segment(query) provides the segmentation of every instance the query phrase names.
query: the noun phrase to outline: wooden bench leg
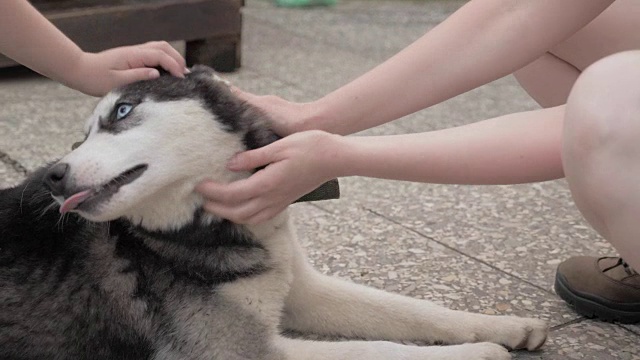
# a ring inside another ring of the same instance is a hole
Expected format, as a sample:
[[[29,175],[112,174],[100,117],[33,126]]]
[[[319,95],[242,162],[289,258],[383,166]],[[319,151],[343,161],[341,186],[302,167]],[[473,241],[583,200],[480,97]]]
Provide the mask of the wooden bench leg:
[[[198,64],[208,65],[220,72],[231,72],[237,70],[241,65],[241,42],[239,36],[228,36],[224,37],[217,37],[195,40],[186,42],[185,55],[188,67]]]

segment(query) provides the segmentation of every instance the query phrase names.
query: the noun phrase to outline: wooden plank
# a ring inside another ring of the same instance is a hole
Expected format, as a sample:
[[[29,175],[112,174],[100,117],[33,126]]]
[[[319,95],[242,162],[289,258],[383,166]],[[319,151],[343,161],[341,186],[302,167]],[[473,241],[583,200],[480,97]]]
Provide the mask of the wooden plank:
[[[153,40],[184,40],[188,41],[218,37],[239,36],[241,29],[241,0],[167,0],[153,2],[129,3],[121,5],[45,11],[45,16],[84,50],[94,52],[117,46],[137,44]],[[9,59],[0,56],[0,67],[15,64]]]
[[[241,40],[239,35],[235,36],[217,37],[186,42],[185,57],[188,67],[197,64],[203,64],[208,65],[220,72],[230,72],[234,71],[241,66]]]
[[[47,13],[64,11],[75,10],[73,9],[101,8],[121,6],[138,5],[165,3],[180,3],[180,0],[27,0],[32,4],[42,13]]]
[[[241,19],[239,1],[231,0],[184,0],[179,2],[175,1],[134,5],[127,5],[104,8],[75,10],[61,13],[53,13],[48,16],[54,24],[83,48],[88,51],[95,51],[115,46],[135,44],[151,40],[189,40],[241,33]]]

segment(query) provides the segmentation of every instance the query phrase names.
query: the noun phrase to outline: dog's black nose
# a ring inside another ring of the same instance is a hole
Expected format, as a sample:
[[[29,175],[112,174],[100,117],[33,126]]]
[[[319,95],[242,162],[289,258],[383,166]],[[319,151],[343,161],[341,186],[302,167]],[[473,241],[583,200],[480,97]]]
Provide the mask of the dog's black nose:
[[[44,182],[54,196],[62,195],[65,189],[68,170],[69,169],[69,165],[65,163],[59,163],[49,168],[45,175]]]

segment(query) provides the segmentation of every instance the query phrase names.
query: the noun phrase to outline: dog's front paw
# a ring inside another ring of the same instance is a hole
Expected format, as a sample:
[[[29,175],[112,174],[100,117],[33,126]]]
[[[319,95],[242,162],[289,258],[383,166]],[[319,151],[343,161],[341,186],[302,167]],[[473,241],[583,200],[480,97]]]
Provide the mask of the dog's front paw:
[[[490,343],[476,343],[469,355],[470,356],[464,359],[490,360],[506,360],[511,359],[511,355],[509,353],[507,349],[502,346],[496,344]]]
[[[502,316],[494,322],[493,331],[487,332],[489,338],[482,338],[481,341],[488,341],[503,345],[509,349],[526,349],[530,351],[539,349],[546,341],[548,333],[548,326],[546,322],[537,319]]]
[[[497,344],[488,342],[484,342],[480,343],[472,343],[453,346],[448,347],[451,351],[444,357],[441,359],[452,360],[507,360],[511,359],[511,356],[506,348]]]

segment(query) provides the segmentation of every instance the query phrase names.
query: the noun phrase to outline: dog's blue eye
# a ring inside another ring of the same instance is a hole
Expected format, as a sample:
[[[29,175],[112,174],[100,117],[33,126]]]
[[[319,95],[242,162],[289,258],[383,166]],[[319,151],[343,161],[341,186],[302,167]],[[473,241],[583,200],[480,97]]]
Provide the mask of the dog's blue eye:
[[[116,120],[120,120],[124,118],[130,113],[133,108],[134,107],[130,104],[119,104],[116,110]]]

